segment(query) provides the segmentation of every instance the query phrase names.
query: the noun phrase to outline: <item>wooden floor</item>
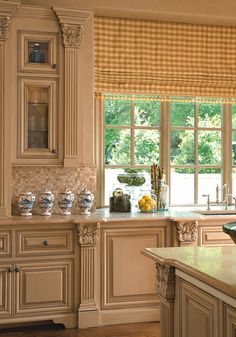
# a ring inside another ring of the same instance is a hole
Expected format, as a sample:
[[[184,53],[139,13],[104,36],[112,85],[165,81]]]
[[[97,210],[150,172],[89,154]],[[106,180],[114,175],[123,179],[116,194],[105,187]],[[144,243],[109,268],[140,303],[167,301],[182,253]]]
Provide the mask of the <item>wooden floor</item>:
[[[82,330],[74,329],[65,329],[58,327],[57,328],[37,326],[33,327],[17,328],[0,329],[0,337],[160,337],[160,325],[156,322],[151,323],[144,323],[126,324],[107,326],[95,328],[81,329]]]

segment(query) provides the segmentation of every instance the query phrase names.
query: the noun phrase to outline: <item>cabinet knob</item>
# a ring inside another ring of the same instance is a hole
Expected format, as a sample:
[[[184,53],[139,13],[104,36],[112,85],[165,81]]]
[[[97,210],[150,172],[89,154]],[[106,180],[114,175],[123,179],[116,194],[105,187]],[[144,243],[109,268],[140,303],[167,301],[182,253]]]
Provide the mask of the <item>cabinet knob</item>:
[[[15,272],[18,272],[16,273],[20,272],[21,269],[20,268],[16,266],[15,268]]]
[[[13,266],[12,266],[8,268],[8,272],[10,272],[10,273],[14,271],[15,270]]]
[[[52,152],[54,154],[56,154],[56,149],[52,149],[51,153]]]
[[[56,66],[56,64],[52,64],[52,68],[55,69],[56,69],[57,64]]]
[[[44,246],[48,246],[48,241],[46,240],[44,241],[43,242]]]

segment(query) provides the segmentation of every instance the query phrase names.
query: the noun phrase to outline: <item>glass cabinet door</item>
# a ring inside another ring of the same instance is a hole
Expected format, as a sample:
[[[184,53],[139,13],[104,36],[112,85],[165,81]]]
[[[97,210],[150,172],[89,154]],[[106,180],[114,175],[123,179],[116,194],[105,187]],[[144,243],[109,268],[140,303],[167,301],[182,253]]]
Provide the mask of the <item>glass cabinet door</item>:
[[[26,94],[27,98],[27,109],[28,111],[26,123],[28,128],[27,137],[28,148],[48,148],[49,143],[48,140],[48,110],[49,92],[49,88],[47,87],[34,86],[28,85]]]
[[[20,129],[19,131],[21,135],[20,150],[18,154],[22,157],[33,156],[56,156],[57,150],[57,123],[55,111],[56,110],[57,94],[57,82],[53,79],[30,79],[20,78],[20,85],[19,99],[20,103]]]
[[[26,71],[35,72],[42,71],[54,73],[58,72],[58,36],[57,34],[43,33],[35,33],[20,31],[19,34],[19,42],[20,50],[18,62],[18,67],[19,71]]]

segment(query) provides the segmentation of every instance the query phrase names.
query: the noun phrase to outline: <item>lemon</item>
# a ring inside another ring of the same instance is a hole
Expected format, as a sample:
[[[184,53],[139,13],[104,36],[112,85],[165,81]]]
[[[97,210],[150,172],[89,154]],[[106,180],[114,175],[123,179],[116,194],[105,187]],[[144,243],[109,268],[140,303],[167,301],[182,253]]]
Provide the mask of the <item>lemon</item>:
[[[150,200],[151,198],[151,196],[149,195],[144,195],[142,198],[146,200]]]
[[[145,202],[148,203],[152,208],[152,209],[156,207],[156,201],[154,199],[150,199]]]
[[[151,206],[149,204],[145,203],[142,208],[141,210],[144,212],[149,212],[151,210]]]
[[[138,203],[140,208],[145,204],[145,199],[141,198],[143,199],[140,199]]]

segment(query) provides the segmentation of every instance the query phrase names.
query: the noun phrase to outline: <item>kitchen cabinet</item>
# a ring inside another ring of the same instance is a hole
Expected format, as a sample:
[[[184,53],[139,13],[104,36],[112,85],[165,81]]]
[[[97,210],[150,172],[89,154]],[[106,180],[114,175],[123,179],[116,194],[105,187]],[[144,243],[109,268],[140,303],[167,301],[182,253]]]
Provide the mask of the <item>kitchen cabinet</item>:
[[[75,231],[73,226],[61,226],[54,224],[51,226],[34,225],[34,229],[20,228],[14,228],[8,232],[8,237],[5,230],[0,230],[0,239],[4,238],[5,253],[0,251],[0,323],[19,322],[22,318],[24,321],[45,320],[51,319],[64,324],[69,327],[77,327],[77,313],[78,299],[76,295],[78,291],[76,287],[75,277],[78,276],[78,268],[75,260],[78,253],[75,243]],[[10,236],[12,237],[12,246],[9,240]]]
[[[223,329],[224,333],[224,337],[235,337],[236,335],[236,312],[234,308],[229,305],[225,304],[224,304],[223,308],[224,312],[224,324]]]
[[[196,331],[200,336],[205,337],[218,337],[219,335],[218,317],[219,305],[218,299],[205,292],[194,286],[180,279],[176,289],[179,289],[179,297],[180,299],[178,309],[181,314],[180,319],[179,326],[180,324],[179,336],[184,337],[192,337],[196,336]]]
[[[59,75],[58,52],[59,48],[58,33],[38,32],[25,31],[18,30],[18,45],[19,45],[17,74],[18,80],[18,89],[17,98],[18,102],[17,109],[18,113],[17,152],[17,159],[26,164],[33,163],[33,159],[42,159],[44,164],[49,164],[54,162],[58,162],[60,153],[59,144],[59,138],[62,134],[58,135],[60,114],[58,97],[59,93]]]

